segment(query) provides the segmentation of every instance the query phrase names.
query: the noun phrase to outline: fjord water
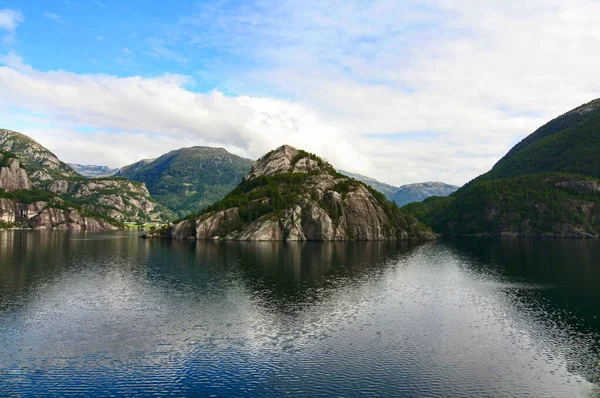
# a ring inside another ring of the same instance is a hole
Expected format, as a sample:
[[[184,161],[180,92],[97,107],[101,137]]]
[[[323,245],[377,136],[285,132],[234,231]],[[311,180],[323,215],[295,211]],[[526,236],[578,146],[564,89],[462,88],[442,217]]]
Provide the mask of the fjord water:
[[[186,396],[196,395],[423,396],[554,396],[558,397],[595,396],[600,378],[600,245],[599,241],[466,238],[416,245],[391,242],[351,243],[231,243],[141,240],[137,233],[75,234],[56,232],[4,232],[0,233],[0,395],[163,395]]]

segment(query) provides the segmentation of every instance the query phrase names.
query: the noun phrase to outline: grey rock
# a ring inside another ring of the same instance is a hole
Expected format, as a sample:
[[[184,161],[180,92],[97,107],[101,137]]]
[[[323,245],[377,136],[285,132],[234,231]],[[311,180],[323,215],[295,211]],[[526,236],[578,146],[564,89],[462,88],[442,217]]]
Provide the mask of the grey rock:
[[[4,167],[0,168],[0,189],[3,189],[7,191],[31,189],[32,185],[31,181],[28,176],[26,171],[20,167],[20,163],[18,159],[8,159],[8,167]]]

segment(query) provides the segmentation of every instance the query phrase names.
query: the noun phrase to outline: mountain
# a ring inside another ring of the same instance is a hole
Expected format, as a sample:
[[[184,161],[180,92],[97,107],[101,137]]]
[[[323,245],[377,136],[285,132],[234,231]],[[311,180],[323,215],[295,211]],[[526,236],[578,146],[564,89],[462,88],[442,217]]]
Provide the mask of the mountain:
[[[394,196],[399,188],[379,181],[373,178],[358,174],[348,172],[343,170],[339,170],[340,173],[371,186],[371,187],[384,194],[388,200],[393,201]]]
[[[80,175],[69,166],[61,161],[51,152],[27,136],[10,130],[0,130],[0,220],[6,225],[21,226],[35,228],[50,229],[99,230],[113,229],[126,221],[146,221],[159,218],[161,209],[152,199],[147,189],[142,183],[134,182],[121,178],[101,178],[89,179]]]
[[[68,163],[68,165],[78,173],[86,177],[91,178],[108,177],[112,176],[117,173],[120,169],[111,169],[106,166],[92,165],[84,165],[73,163]]]
[[[128,179],[145,183],[153,197],[160,203],[179,216],[195,212],[223,198],[237,186],[252,166],[253,161],[232,154],[222,148],[202,147],[195,146],[172,151],[156,159],[147,159],[122,168],[116,175]]]
[[[163,229],[151,231],[146,237],[162,237],[205,240],[212,239],[256,241],[351,240],[404,240],[435,239],[434,235],[414,218],[404,213],[393,203],[387,200],[383,194],[365,184],[337,172],[331,165],[315,155],[285,145],[268,153],[256,162],[240,184],[222,200],[213,204],[200,213],[189,217]]]
[[[388,200],[393,201],[400,207],[412,202],[419,202],[431,196],[447,196],[456,191],[459,187],[439,182],[430,182],[409,184],[397,187],[381,182],[373,178],[350,172],[339,170],[340,173],[364,183],[384,194]]]
[[[490,171],[478,178],[488,180],[549,172],[567,173],[585,175],[600,178],[600,98],[572,110],[546,124],[527,137],[509,151]]]
[[[513,148],[488,172],[470,182],[447,198],[430,198],[421,203],[408,204],[404,209],[433,227],[436,232],[451,234],[478,234],[527,236],[600,237],[600,100],[594,100],[550,121],[523,140]]]
[[[426,182],[424,183],[417,183],[404,185],[398,188],[392,200],[394,200],[398,206],[403,206],[409,203],[416,202],[420,202],[431,196],[438,196],[442,197],[447,196],[456,191],[460,187],[439,182]]]

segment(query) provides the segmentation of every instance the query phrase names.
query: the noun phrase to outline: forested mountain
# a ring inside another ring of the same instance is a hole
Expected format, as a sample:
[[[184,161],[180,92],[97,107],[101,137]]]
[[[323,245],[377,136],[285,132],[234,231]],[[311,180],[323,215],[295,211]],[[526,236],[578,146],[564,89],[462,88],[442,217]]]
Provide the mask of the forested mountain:
[[[600,236],[600,154],[600,100],[593,100],[551,121],[537,130],[514,147],[487,173],[475,179],[447,198],[430,198],[421,203],[408,204],[405,209],[433,227],[436,232],[455,234],[491,234],[496,235],[585,237]]]
[[[236,187],[252,166],[253,161],[230,153],[223,148],[201,147],[191,147],[171,151],[156,159],[149,159],[138,162],[120,169],[116,176],[145,183],[153,197],[159,203],[165,206],[175,214],[182,216],[199,210],[221,199]]]

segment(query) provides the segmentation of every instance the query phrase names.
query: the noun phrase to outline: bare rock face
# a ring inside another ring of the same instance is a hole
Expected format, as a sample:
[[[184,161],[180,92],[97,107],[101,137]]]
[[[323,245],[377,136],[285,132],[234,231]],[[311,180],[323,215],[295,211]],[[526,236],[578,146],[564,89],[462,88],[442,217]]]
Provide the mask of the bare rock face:
[[[64,209],[60,207],[56,207],[57,203],[50,203],[42,201],[26,204],[13,201],[4,198],[0,198],[0,221],[11,224],[25,225],[31,228],[39,230],[62,230],[85,231],[105,231],[116,230],[117,228],[106,221],[99,218],[87,216],[80,213],[77,209],[71,208]]]
[[[114,222],[152,220],[160,219],[162,215],[150,195],[144,184],[130,181],[120,178],[105,178],[87,179],[80,175],[51,152],[29,137],[14,131],[0,129],[0,165],[8,165],[0,168],[0,189],[7,191],[35,189],[38,196],[49,197],[40,191],[52,192],[70,206],[79,209],[80,213],[94,213],[112,218]],[[28,193],[21,195],[27,202]],[[30,218],[20,218],[21,223]],[[2,159],[3,155],[14,159]]]
[[[31,181],[28,176],[26,170],[20,167],[20,163],[18,159],[8,159],[8,167],[0,167],[0,189],[3,189],[7,191],[31,189],[32,185]]]
[[[343,240],[382,240],[411,239],[426,240],[435,239],[434,235],[413,218],[403,213],[383,197],[377,197],[362,183],[338,174],[332,166],[316,156],[289,146],[282,146],[258,160],[237,190],[223,200],[227,203],[241,203],[240,207],[234,207],[205,213],[196,218],[194,234],[189,219],[175,225],[168,231],[149,233],[148,237],[195,238],[200,240],[287,241],[315,240],[320,241]],[[261,177],[274,177],[269,179],[256,181]]]
[[[357,187],[355,191],[348,193],[345,205],[345,212],[349,235],[359,240],[383,240],[389,237],[395,238],[395,231],[391,231],[386,224],[389,220],[385,213],[373,197],[363,185]]]
[[[589,180],[567,180],[554,184],[558,187],[566,188],[570,188],[580,193],[596,193],[600,192],[600,185],[597,181]]]
[[[298,150],[288,145],[284,145],[262,157],[254,164],[250,172],[244,179],[244,181],[252,180],[253,179],[264,176],[271,176],[277,174],[290,172],[292,168],[292,161],[298,154]]]
[[[70,191],[70,185],[68,181],[64,180],[55,180],[48,188],[48,190],[57,194],[62,194],[66,193]]]

